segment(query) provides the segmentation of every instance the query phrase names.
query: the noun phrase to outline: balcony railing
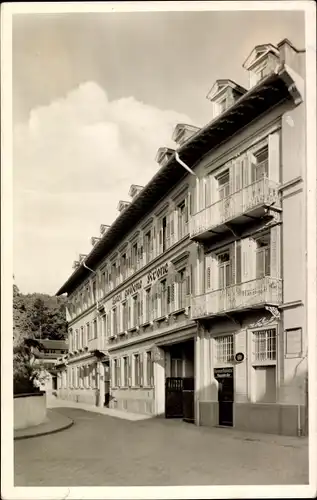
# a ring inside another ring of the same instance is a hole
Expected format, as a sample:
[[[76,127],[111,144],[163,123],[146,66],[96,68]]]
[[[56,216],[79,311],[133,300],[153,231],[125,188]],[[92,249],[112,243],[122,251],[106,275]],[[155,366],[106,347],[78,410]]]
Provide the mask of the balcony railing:
[[[214,229],[243,215],[252,212],[258,207],[269,206],[278,200],[278,184],[265,177],[238,191],[227,197],[216,202],[192,216],[190,223],[190,237],[194,238]]]
[[[224,289],[220,289],[197,296],[192,297],[191,306],[191,314],[193,319],[198,318],[209,317],[219,315],[238,310],[260,307],[266,304],[273,305],[279,305],[282,301],[282,280],[270,277],[265,277],[243,283],[232,285]]]

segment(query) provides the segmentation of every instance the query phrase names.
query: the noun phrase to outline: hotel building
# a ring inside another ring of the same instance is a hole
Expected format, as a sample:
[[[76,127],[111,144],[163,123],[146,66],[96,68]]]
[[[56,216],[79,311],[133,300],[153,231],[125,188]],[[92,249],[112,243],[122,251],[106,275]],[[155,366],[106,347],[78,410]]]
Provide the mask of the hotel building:
[[[89,255],[80,256],[73,273],[57,293],[68,293],[69,353],[59,364],[60,373],[59,397],[113,408],[159,416],[184,418],[199,425],[223,425],[252,431],[299,435],[307,431],[307,340],[305,299],[306,295],[305,130],[305,52],[297,49],[286,39],[276,46],[269,44],[256,46],[243,64],[249,74],[249,88],[245,89],[231,80],[217,80],[208,94],[213,115],[212,121],[202,129],[179,123],[174,132],[175,150],[163,147],[157,151],[158,171],[145,187],[132,185],[129,194],[131,201],[119,201],[119,215],[111,226],[101,225],[101,236],[92,240],[93,247]]]

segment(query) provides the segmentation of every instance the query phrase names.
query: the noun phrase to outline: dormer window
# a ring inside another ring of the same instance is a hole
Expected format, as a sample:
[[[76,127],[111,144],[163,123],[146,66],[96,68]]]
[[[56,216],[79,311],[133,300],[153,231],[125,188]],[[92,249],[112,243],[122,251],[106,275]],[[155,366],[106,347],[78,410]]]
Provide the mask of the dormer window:
[[[246,91],[245,89],[231,80],[217,80],[206,97],[212,102],[213,108],[213,118],[214,118],[223,113],[239,99]]]
[[[250,88],[257,84],[271,73],[272,73],[279,62],[279,51],[274,45],[270,44],[263,45],[259,45],[254,48],[242,66],[249,71]]]
[[[173,134],[172,139],[176,144],[180,146],[183,144],[192,136],[199,130],[199,128],[195,126],[186,124],[178,124],[175,128]]]

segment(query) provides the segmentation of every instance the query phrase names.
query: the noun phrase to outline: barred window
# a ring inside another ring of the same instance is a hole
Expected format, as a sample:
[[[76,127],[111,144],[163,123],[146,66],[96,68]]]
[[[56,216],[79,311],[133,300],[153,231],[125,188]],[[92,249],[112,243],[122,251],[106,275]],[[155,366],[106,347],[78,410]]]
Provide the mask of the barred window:
[[[220,336],[216,338],[215,337],[216,345],[216,358],[218,363],[224,363],[231,362],[233,359],[233,335],[227,335],[225,336]]]
[[[274,328],[272,329],[267,329],[253,332],[254,350],[254,357],[255,361],[276,361],[276,329]]]

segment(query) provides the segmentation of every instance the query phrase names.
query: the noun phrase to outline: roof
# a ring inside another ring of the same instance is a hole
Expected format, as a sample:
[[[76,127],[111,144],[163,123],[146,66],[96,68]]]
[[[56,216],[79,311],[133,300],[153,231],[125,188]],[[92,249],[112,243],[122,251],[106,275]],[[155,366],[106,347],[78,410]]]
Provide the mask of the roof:
[[[68,347],[67,343],[63,340],[53,340],[46,339],[42,340],[39,340],[40,344],[45,348],[43,349],[55,349],[66,350],[69,348]]]
[[[177,151],[183,161],[192,169],[207,153],[216,149],[221,144],[266,112],[287,99],[292,100],[289,81],[290,77],[282,64],[276,71],[262,80],[243,95],[228,109],[190,137]],[[187,175],[186,171],[177,161],[174,153],[165,165],[161,167],[140,193],[125,210],[121,212],[104,236],[93,248],[87,258],[86,263],[89,267],[94,268],[120,243],[127,233],[127,228],[132,230],[137,224],[140,219],[150,212],[157,203],[179,182]],[[81,282],[82,282],[92,273],[81,264],[71,275],[58,291],[57,296],[66,293],[71,294]]]

